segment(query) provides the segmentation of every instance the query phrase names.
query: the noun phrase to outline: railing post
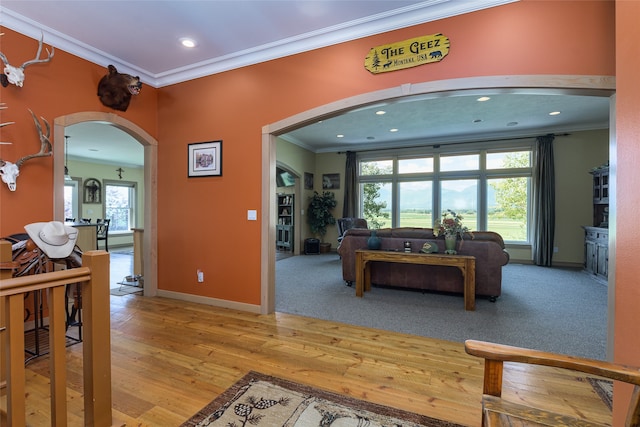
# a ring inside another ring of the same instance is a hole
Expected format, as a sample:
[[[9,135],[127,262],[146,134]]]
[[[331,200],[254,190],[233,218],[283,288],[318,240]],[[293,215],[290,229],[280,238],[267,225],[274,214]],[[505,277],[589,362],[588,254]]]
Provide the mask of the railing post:
[[[83,283],[82,292],[83,326],[84,331],[83,350],[84,396],[85,426],[98,427],[106,427],[112,425],[111,407],[112,403],[111,388],[111,361],[109,271],[110,258],[109,253],[102,250],[84,252],[82,259],[82,266],[91,269],[91,281]]]
[[[7,420],[9,425],[26,425],[26,409],[24,399],[25,385],[24,354],[24,322],[22,315],[24,308],[24,303],[22,295],[12,297],[0,297],[0,381],[8,391],[7,396]],[[7,263],[12,262],[12,246],[10,242],[2,240],[0,244],[0,262]],[[0,269],[0,280],[10,279],[12,275],[12,269]],[[8,344],[12,337],[22,344],[10,349]]]
[[[65,320],[65,298],[66,286],[58,286],[53,288],[48,289],[49,297],[49,342],[51,405],[51,425],[55,427],[67,427],[67,402],[66,397],[67,391],[66,358]]]
[[[7,380],[7,411],[8,425],[13,426],[26,426],[25,381],[24,352],[24,321],[23,317],[24,309],[24,297],[21,293],[5,297],[4,305],[7,330],[2,333],[7,335],[7,339],[11,344],[2,349],[6,358]]]
[[[6,310],[4,297],[0,297],[0,395],[4,394],[4,389],[6,385],[6,357],[4,349],[6,349],[8,341],[5,329],[6,327],[5,310]],[[0,240],[0,263],[10,262],[12,259],[12,246],[10,242],[5,240]],[[8,269],[0,269],[0,280],[8,279],[12,277],[12,270]]]

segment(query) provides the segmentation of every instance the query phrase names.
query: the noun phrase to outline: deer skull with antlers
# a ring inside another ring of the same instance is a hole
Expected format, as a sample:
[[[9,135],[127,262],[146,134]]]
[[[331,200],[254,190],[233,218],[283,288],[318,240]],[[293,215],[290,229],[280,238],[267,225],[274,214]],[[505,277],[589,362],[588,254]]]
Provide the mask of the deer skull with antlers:
[[[6,183],[10,191],[16,191],[16,180],[20,173],[19,169],[24,162],[33,158],[42,157],[47,157],[52,155],[52,145],[49,138],[50,136],[50,126],[46,119],[42,118],[45,125],[46,133],[43,133],[42,127],[39,120],[31,110],[29,110],[33,118],[41,143],[41,147],[39,152],[31,155],[24,156],[14,163],[0,159],[0,174],[2,181]]]
[[[54,49],[52,45],[51,53],[47,48],[46,50],[48,55],[47,58],[41,59],[40,58],[43,45],[43,35],[39,42],[38,50],[34,59],[29,61],[24,62],[21,66],[17,67],[11,65],[4,54],[0,51],[0,60],[2,60],[5,65],[4,70],[4,75],[6,78],[1,79],[2,86],[6,87],[10,83],[22,88],[25,78],[24,71],[27,66],[38,63],[47,63],[54,57]]]

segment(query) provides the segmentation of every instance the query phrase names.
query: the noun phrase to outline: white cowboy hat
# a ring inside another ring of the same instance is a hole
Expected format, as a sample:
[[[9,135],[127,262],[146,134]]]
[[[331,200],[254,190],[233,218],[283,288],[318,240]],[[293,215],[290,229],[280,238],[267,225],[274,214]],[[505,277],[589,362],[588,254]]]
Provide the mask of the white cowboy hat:
[[[57,221],[43,222],[29,224],[24,227],[30,237],[35,243],[49,258],[56,259],[65,258],[70,255],[74,248],[78,234],[77,229],[66,226],[62,223]]]

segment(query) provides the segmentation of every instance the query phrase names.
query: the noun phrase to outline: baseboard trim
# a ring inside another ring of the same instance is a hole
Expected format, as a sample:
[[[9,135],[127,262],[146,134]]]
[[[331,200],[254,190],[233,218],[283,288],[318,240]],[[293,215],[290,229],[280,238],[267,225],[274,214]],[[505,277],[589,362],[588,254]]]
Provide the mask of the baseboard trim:
[[[552,267],[567,268],[584,268],[584,265],[582,263],[568,262],[553,262],[553,263]],[[511,264],[535,265],[533,261],[531,260],[526,260],[512,259],[507,264]]]
[[[162,297],[179,300],[196,303],[212,306],[231,309],[258,314],[261,312],[259,305],[255,305],[214,298],[177,292],[158,289],[157,296]]]

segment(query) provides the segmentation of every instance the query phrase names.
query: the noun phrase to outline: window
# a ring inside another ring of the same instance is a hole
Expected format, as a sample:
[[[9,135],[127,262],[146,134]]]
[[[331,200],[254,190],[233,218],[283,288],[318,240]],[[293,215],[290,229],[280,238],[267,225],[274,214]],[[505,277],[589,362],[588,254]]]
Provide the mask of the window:
[[[123,181],[105,181],[105,218],[112,219],[109,228],[109,233],[129,233],[135,226],[135,220],[136,214],[135,210],[136,202],[136,183]]]
[[[391,183],[379,182],[370,182],[362,183],[360,192],[363,202],[362,207],[363,217],[367,219],[368,224],[370,228],[385,228],[390,227],[393,222],[391,207],[392,206],[391,195]]]
[[[432,210],[432,197],[433,185],[432,181],[412,181],[408,182],[399,182],[399,204],[400,210],[399,227],[422,227],[429,228],[433,225]]]
[[[478,215],[478,179],[460,179],[458,180],[445,180],[441,182],[440,200],[442,208],[441,211],[449,209],[458,213],[464,217],[464,223],[470,230],[479,230]],[[439,211],[436,219],[440,218]]]
[[[72,179],[64,182],[64,218],[76,218],[78,221],[80,216],[79,214],[80,210],[79,188],[80,186],[79,179]]]
[[[366,158],[364,154],[359,160],[360,215],[367,219],[371,227],[431,227],[444,210],[451,209],[463,215],[465,224],[472,230],[489,230],[497,232],[507,241],[525,243],[529,241],[532,153],[531,147],[513,149],[494,144],[481,149],[420,155],[413,149],[405,155],[402,151],[391,155]],[[459,151],[465,148],[456,147]]]

